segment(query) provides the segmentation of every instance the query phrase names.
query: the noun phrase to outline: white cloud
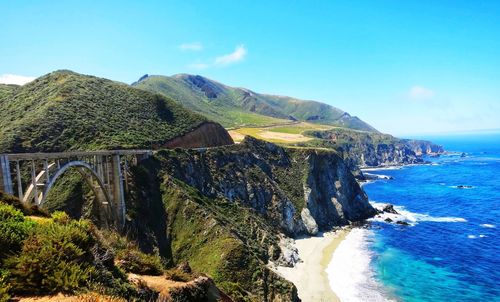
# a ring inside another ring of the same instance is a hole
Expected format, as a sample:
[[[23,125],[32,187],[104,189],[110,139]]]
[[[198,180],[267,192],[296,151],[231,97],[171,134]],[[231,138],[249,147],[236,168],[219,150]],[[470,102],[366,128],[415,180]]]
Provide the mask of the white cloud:
[[[203,50],[203,45],[199,42],[194,42],[190,43],[186,43],[179,45],[179,47],[181,50],[188,51],[199,51]]]
[[[227,65],[235,63],[241,61],[245,58],[247,51],[244,45],[238,45],[232,53],[225,55],[217,57],[214,62],[214,65],[219,66]]]
[[[418,100],[430,99],[430,98],[434,97],[435,93],[434,91],[428,88],[421,86],[416,85],[416,86],[411,87],[409,92],[409,96],[411,99]]]
[[[23,76],[19,75],[7,74],[3,74],[1,75],[0,76],[0,84],[10,84],[23,85],[34,80],[35,78],[36,77]]]
[[[199,63],[199,62],[188,65],[188,68],[195,69],[205,69],[211,67],[215,67],[213,66],[220,67],[230,65],[242,61],[246,57],[247,51],[244,45],[238,45],[232,53],[216,57],[212,62],[206,63]]]

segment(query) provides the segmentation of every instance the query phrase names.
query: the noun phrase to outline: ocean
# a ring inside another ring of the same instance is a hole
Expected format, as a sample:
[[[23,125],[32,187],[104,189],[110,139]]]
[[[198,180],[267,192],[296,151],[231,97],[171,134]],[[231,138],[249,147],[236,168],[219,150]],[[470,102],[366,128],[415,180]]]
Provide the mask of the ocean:
[[[354,229],[338,247],[327,270],[331,286],[342,301],[490,301],[500,301],[500,240],[499,236],[500,202],[500,133],[442,137],[426,137],[434,142],[443,145],[447,151],[455,151],[436,158],[425,158],[432,164],[370,171],[370,173],[392,177],[366,184],[364,188],[374,206],[379,207],[390,202],[401,215],[386,214],[371,220],[370,227]],[[384,222],[388,216],[394,221],[406,221],[408,226]]]

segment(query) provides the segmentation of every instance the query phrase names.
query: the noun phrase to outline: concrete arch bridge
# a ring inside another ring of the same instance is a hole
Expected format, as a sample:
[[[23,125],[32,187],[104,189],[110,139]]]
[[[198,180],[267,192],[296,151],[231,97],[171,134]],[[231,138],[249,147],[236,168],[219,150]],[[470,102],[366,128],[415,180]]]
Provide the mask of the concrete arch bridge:
[[[128,191],[128,180],[129,168],[152,154],[152,150],[111,150],[109,151],[101,151],[46,153],[0,154],[0,189],[7,193],[14,195],[14,188],[17,187],[17,195],[23,203],[41,206],[45,203],[48,194],[58,180],[66,171],[73,169],[79,172],[82,177],[92,189],[98,201],[111,215],[118,227],[123,227],[125,223],[125,191]],[[21,168],[27,166],[30,171],[30,183],[23,189]]]

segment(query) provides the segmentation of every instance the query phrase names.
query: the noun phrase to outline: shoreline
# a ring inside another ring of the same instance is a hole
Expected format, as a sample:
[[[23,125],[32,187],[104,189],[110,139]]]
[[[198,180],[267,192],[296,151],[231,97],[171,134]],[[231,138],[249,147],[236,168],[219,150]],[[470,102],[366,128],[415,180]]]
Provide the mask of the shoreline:
[[[335,250],[345,238],[351,229],[347,227],[335,231],[323,233],[316,236],[304,238],[296,239],[294,245],[297,248],[301,261],[293,267],[274,266],[272,269],[281,276],[294,284],[297,288],[299,298],[304,302],[313,301],[324,301],[341,302],[336,293],[332,290],[326,269],[331,261]]]

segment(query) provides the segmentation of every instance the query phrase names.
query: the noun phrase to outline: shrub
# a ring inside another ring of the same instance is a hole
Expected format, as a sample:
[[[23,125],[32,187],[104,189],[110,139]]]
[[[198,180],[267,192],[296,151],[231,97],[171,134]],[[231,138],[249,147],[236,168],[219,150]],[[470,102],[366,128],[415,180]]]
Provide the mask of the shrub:
[[[7,263],[11,270],[11,281],[13,292],[21,293],[25,292],[34,293],[44,293],[69,292],[86,286],[87,280],[91,278],[94,269],[92,265],[93,261],[92,249],[96,242],[93,236],[93,227],[88,221],[71,221],[66,224],[62,224],[55,222],[37,225],[32,234],[24,241],[20,255],[8,259]]]
[[[190,274],[182,271],[176,268],[172,268],[174,269],[170,269],[165,272],[165,278],[169,280],[183,282],[187,282],[192,280],[194,278]]]
[[[9,283],[7,282],[9,275],[7,271],[1,270],[0,271],[0,302],[4,302],[9,301],[10,297],[9,293],[10,287]]]
[[[128,272],[139,274],[154,275],[161,275],[163,272],[163,266],[160,259],[159,255],[155,254],[152,255],[141,252],[135,245],[129,244],[128,248],[117,251],[117,255],[116,256],[118,265],[123,269]]]
[[[48,216],[47,212],[44,210],[35,205],[30,205],[22,203],[18,198],[12,195],[6,194],[5,192],[1,191],[0,192],[0,203],[7,204],[5,205],[10,205],[19,210],[24,214],[27,215]]]
[[[35,224],[32,220],[26,220],[20,210],[14,208],[13,206],[0,203],[0,247],[1,245],[0,254],[0,259],[4,258],[5,256],[17,253],[21,248],[23,242],[32,231]]]
[[[62,211],[55,211],[51,216],[51,217],[55,223],[57,223],[65,225],[71,222],[71,219],[68,214]]]

